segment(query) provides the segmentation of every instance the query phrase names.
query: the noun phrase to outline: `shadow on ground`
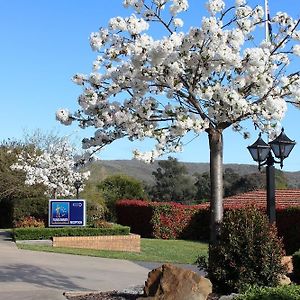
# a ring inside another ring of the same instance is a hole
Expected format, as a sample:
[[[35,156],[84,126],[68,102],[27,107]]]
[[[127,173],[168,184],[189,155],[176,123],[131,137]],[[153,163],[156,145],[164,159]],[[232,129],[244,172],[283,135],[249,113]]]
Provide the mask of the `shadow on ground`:
[[[10,232],[6,231],[0,231],[0,236],[1,240],[8,241],[12,241],[12,237]]]
[[[69,278],[54,270],[45,268],[36,267],[31,265],[23,264],[13,264],[11,265],[5,266],[0,269],[0,282],[22,282],[34,284],[41,287],[53,288],[76,289],[83,289],[79,286],[70,281]]]

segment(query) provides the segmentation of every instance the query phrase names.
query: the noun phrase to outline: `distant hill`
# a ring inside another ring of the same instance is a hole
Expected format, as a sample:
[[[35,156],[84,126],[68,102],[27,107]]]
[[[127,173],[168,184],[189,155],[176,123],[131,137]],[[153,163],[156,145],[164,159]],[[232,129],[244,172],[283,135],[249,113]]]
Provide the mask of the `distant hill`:
[[[91,176],[90,180],[93,182],[99,182],[109,175],[118,174],[125,174],[131,176],[144,182],[148,184],[154,184],[154,179],[151,172],[155,171],[158,167],[158,162],[156,161],[152,164],[147,164],[137,160],[101,160],[93,163],[89,168],[91,172]],[[224,168],[232,168],[237,174],[243,175],[257,172],[257,165],[237,164],[224,164]],[[209,163],[194,163],[180,162],[185,165],[190,175],[197,173],[209,172]],[[292,188],[300,188],[300,172],[284,172],[288,180],[289,186]]]

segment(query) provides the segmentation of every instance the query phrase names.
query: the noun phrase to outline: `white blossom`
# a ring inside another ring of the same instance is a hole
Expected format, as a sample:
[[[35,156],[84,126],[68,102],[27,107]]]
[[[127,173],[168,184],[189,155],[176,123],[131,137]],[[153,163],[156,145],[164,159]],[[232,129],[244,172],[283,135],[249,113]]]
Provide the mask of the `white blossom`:
[[[183,25],[184,24],[182,19],[178,18],[174,18],[173,22],[175,27],[182,27]]]
[[[62,124],[66,125],[70,125],[72,122],[72,117],[70,111],[67,109],[61,109],[56,112],[56,119],[62,123]]]
[[[75,191],[74,182],[78,180],[82,183],[81,190],[84,186],[84,183],[88,178],[90,174],[89,171],[85,172],[78,172],[78,166],[75,160],[75,155],[73,150],[65,139],[54,145],[50,145],[46,150],[42,151],[38,149],[30,156],[25,152],[21,152],[18,156],[18,161],[10,167],[13,170],[20,170],[24,172],[26,176],[25,183],[26,185],[42,184],[47,188],[46,193],[49,197],[55,194],[61,197],[74,195]],[[83,159],[81,156],[76,158],[78,162]]]
[[[298,56],[300,56],[300,45],[298,44],[299,45],[294,45],[293,48],[293,53]]]
[[[264,19],[264,9],[260,6],[252,7],[244,0],[235,0],[235,9],[228,9],[223,0],[208,0],[207,7],[209,15],[198,18],[198,22],[184,33],[176,30],[183,25],[183,17],[189,14],[189,5],[187,0],[124,0],[122,4],[135,12],[127,17],[117,17],[111,18],[107,27],[91,34],[90,41],[92,49],[99,52],[92,65],[93,71],[88,75],[76,74],[72,80],[83,87],[83,91],[78,98],[79,110],[73,114],[63,108],[57,112],[57,120],[66,125],[76,120],[82,128],[91,127],[95,129],[91,137],[86,137],[83,141],[83,147],[101,149],[116,140],[125,137],[132,141],[151,138],[157,141],[153,149],[144,153],[136,150],[134,156],[149,162],[165,153],[181,150],[184,145],[184,137],[192,134],[196,136],[205,131],[224,129],[232,125],[237,132],[242,130],[241,121],[251,119],[255,126],[264,130],[276,125],[284,116],[287,109],[287,100],[300,108],[300,77],[297,71],[290,72],[289,66],[300,54],[300,32],[297,26],[297,21],[284,12],[279,12],[270,20],[273,30],[272,41],[258,40],[262,34],[255,35]],[[153,23],[157,30],[155,36],[150,35]]]

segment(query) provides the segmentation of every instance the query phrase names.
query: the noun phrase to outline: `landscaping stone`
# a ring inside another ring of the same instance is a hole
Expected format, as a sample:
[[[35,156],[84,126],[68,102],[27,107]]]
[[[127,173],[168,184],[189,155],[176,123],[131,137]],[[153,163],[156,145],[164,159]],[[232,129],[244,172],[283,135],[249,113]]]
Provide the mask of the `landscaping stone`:
[[[284,256],[281,261],[282,265],[286,266],[287,270],[288,275],[289,274],[293,272],[293,269],[292,256]]]
[[[291,284],[291,280],[288,276],[284,275],[281,275],[279,279],[279,285],[287,285]]]
[[[153,270],[149,272],[147,281],[145,282],[144,293],[143,297],[138,298],[138,300],[185,300],[206,300],[211,292],[212,294],[212,285],[209,279],[199,275],[192,271],[183,269],[175,266],[171,264],[163,264],[162,266]]]

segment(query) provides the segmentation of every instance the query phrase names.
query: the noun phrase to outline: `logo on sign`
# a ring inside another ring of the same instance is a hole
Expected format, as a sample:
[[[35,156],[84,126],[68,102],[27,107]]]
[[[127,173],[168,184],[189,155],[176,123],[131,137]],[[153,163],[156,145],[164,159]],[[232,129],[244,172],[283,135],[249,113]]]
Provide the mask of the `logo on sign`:
[[[62,225],[69,224],[69,203],[67,202],[52,202],[52,220],[53,224],[58,224]]]

